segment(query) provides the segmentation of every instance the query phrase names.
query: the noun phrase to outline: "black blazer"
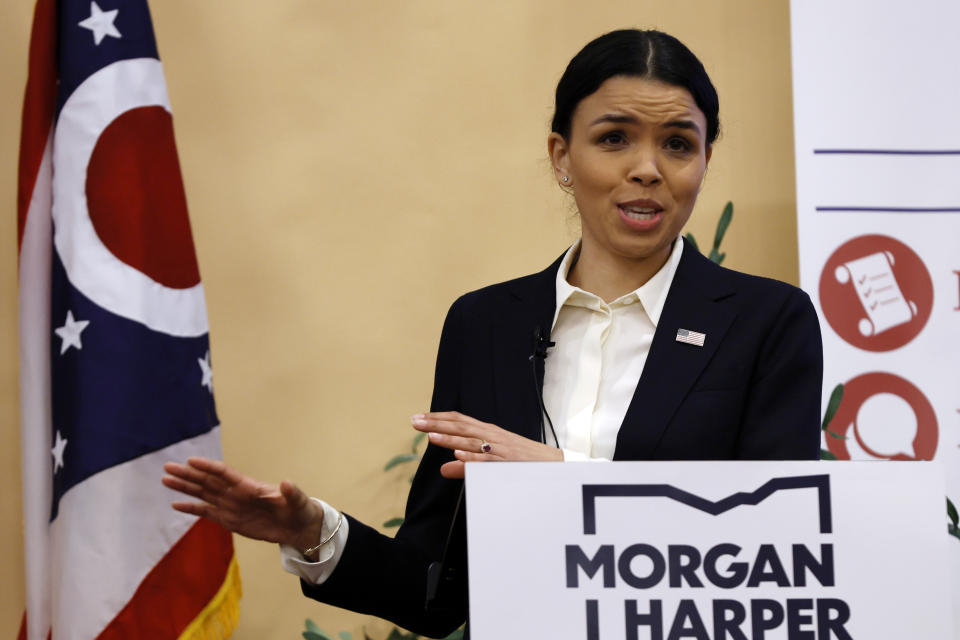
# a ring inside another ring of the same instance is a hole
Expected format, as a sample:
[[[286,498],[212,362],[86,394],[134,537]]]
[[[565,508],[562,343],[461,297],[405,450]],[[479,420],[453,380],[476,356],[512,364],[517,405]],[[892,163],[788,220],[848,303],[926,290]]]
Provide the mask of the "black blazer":
[[[779,281],[742,274],[717,266],[686,244],[661,314],[644,369],[618,435],[615,460],[817,459],[820,445],[819,415],[822,378],[822,349],[818,319],[807,294]],[[452,304],[441,334],[431,411],[455,410],[537,440],[540,436],[538,393],[531,362],[536,328],[550,329],[555,309],[555,285],[560,258],[542,272],[468,293]],[[462,482],[442,479],[438,467],[453,458],[449,451],[429,445],[419,467],[408,498],[405,520],[393,540],[349,517],[349,538],[336,569],[324,585],[301,584],[306,595],[330,604],[382,617],[423,635],[441,637],[456,628],[467,617],[465,571],[460,572],[456,586],[445,586],[448,609],[424,609],[428,565],[442,556]],[[465,535],[461,522],[451,537],[448,564],[465,565]],[[702,348],[675,341],[678,328],[706,334]]]

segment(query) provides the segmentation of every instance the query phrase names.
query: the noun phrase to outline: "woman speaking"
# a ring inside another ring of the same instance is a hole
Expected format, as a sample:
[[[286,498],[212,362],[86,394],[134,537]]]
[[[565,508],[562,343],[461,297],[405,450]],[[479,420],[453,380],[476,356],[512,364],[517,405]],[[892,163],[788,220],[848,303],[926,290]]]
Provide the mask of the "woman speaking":
[[[815,459],[819,453],[822,356],[818,320],[807,295],[790,285],[721,268],[699,254],[679,236],[694,208],[719,130],[718,96],[700,61],[677,39],[658,31],[624,30],[608,33],[587,44],[570,62],[557,86],[554,118],[546,144],[559,187],[573,195],[581,222],[581,238],[544,271],[466,294],[451,305],[439,343],[431,412],[412,417],[413,428],[428,433],[430,442],[413,481],[402,526],[392,539],[284,482],[278,486],[253,480],[217,461],[195,459],[166,465],[165,485],[199,500],[173,504],[177,510],[215,520],[241,535],[281,543],[284,567],[300,576],[304,594],[327,603],[386,618],[421,635],[443,636],[467,619],[464,534],[460,496],[465,463],[510,460],[589,460]]]

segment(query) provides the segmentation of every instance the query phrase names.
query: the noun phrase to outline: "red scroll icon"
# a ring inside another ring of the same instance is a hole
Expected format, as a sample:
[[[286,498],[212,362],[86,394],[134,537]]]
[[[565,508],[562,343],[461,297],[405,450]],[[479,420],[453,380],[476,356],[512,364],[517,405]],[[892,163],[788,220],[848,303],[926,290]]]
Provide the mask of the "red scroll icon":
[[[888,351],[904,346],[920,333],[930,316],[933,300],[933,284],[927,269],[914,251],[896,239],[881,235],[865,235],[850,240],[838,248],[827,261],[821,274],[819,289],[820,300],[826,319],[837,334],[852,346],[870,351]]]
[[[932,405],[918,388],[903,378],[889,373],[871,372],[853,378],[844,385],[843,400],[829,427],[831,432],[847,437],[846,441],[825,435],[828,449],[841,460],[860,459],[931,460],[936,452],[938,440],[938,425]]]

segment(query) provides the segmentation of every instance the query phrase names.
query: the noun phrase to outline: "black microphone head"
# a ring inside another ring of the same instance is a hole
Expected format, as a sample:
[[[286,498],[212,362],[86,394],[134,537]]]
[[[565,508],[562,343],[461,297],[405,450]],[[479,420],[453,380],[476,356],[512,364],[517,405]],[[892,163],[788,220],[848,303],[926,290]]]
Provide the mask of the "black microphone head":
[[[556,344],[550,341],[550,337],[549,333],[545,333],[539,325],[535,327],[533,336],[534,338],[534,356],[540,358],[546,358],[548,349]]]

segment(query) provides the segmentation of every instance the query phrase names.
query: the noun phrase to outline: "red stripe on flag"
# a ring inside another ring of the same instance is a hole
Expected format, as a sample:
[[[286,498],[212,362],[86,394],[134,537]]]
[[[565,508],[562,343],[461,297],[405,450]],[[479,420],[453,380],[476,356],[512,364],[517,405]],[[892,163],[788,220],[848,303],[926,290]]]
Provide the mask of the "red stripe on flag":
[[[217,593],[224,581],[233,555],[232,536],[228,531],[211,521],[199,519],[143,580],[131,599],[97,638],[101,640],[155,640],[161,638],[176,639],[199,614]]]
[[[46,144],[53,122],[55,112],[57,89],[57,25],[56,6],[54,0],[37,0],[31,36],[27,81],[23,109],[19,166],[18,195],[18,252],[21,245],[29,205]]]
[[[27,628],[27,615],[25,611],[22,617],[21,626],[19,631],[17,640],[26,640]],[[50,640],[52,636],[52,632],[48,632],[47,640]]]

